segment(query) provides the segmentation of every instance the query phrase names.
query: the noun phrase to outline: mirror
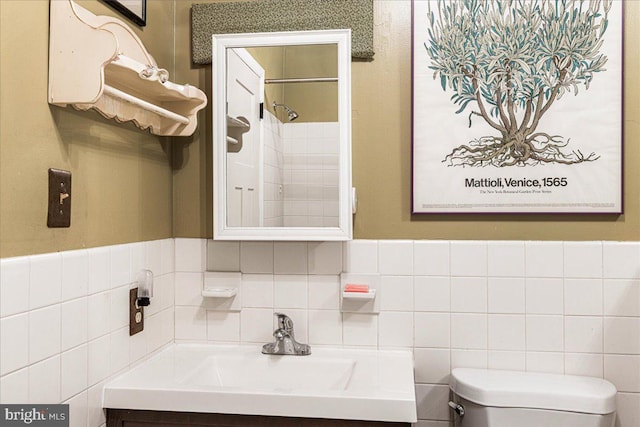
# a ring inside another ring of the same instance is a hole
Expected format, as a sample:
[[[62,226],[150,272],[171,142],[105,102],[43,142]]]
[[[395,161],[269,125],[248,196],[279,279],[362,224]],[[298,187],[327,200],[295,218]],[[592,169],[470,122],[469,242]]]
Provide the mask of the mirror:
[[[213,35],[212,68],[213,90],[214,240],[348,240],[352,238],[351,155],[351,102],[350,98],[351,30],[325,30],[317,31]]]

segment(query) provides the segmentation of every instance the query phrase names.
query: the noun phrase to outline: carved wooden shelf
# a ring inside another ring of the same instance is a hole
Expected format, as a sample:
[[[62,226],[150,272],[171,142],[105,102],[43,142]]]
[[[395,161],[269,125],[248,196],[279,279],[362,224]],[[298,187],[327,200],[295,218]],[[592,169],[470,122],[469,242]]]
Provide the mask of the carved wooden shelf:
[[[116,18],[105,16],[97,16],[69,0],[50,0],[49,89],[48,99],[51,104],[65,107],[69,105],[79,110],[94,109],[107,118],[120,122],[131,121],[141,129],[149,129],[152,134],[167,136],[187,136],[193,134],[197,126],[197,112],[207,105],[206,95],[196,87],[169,82],[169,73],[158,66],[135,33],[123,22]]]

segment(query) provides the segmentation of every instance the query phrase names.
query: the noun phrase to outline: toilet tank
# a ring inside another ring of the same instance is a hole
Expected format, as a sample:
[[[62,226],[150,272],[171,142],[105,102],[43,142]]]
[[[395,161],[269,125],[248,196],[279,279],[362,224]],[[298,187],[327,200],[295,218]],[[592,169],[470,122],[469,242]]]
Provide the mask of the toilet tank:
[[[556,426],[569,427],[612,427],[615,421],[615,406],[616,388],[608,381],[598,378],[579,376],[497,370],[458,368],[452,371],[450,385],[454,398],[450,405],[456,413],[454,425],[462,427],[506,427],[510,426],[527,427]]]

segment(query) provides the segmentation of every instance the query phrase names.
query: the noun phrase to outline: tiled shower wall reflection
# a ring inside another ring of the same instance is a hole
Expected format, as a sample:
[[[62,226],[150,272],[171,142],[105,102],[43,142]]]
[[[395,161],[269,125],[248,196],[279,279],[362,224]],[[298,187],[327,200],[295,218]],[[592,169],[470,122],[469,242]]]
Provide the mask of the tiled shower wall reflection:
[[[303,226],[308,227],[325,226],[338,227],[339,122],[293,123],[283,123],[267,110],[264,122],[264,196],[265,200],[264,209],[265,226]]]
[[[201,298],[202,272],[194,263],[192,271],[176,273],[176,340],[265,344],[272,339],[274,311],[284,311],[294,319],[296,338],[314,345],[411,349],[414,354],[419,423],[421,427],[448,426],[448,375],[454,367],[473,367],[522,370],[587,375],[607,378],[618,387],[619,427],[640,426],[640,243],[594,242],[448,241],[428,241],[358,240],[350,242],[208,242],[208,252],[204,241],[177,239],[175,251],[189,253],[189,259],[204,258],[207,252],[209,271],[242,271],[242,287],[237,311],[220,310],[219,301]],[[382,286],[380,314],[344,314],[340,312],[339,274],[343,271],[353,273],[380,273]]]

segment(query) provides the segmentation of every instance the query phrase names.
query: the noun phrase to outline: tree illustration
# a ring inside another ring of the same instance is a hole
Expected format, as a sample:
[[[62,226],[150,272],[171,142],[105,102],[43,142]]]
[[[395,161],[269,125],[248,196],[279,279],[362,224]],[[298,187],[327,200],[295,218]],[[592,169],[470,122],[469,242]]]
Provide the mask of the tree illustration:
[[[496,167],[548,164],[574,164],[598,160],[599,155],[592,153],[585,155],[579,150],[569,150],[570,139],[538,130],[542,117],[567,93],[578,94],[580,88],[587,90],[596,73],[605,71],[606,56],[600,53],[608,23],[607,17],[613,0],[438,0],[428,8],[428,40],[424,45],[431,60],[429,68],[434,71],[434,79],[439,79],[443,90],[453,92],[451,99],[458,108],[457,115],[470,108],[469,127],[473,124],[473,117],[479,117],[496,131],[495,135],[483,136],[454,148],[443,161],[451,166]]]

